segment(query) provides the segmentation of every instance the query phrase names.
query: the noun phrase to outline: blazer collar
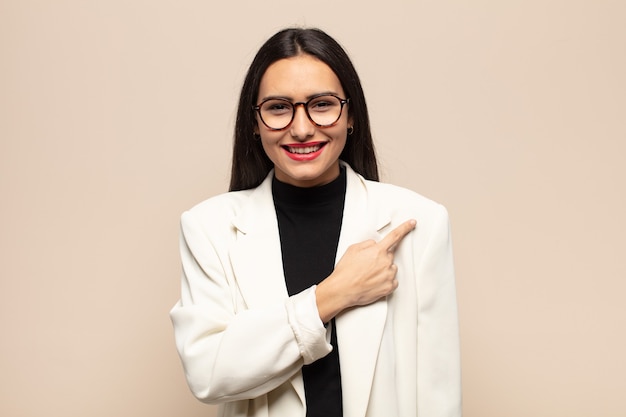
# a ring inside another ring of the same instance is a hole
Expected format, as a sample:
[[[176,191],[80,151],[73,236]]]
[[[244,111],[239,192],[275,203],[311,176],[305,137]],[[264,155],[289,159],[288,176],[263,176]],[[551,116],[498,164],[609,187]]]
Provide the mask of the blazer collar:
[[[237,241],[231,252],[232,267],[241,292],[248,308],[262,307],[282,302],[288,297],[283,270],[279,232],[271,189],[273,170],[259,187],[251,191],[248,201],[232,222],[238,233]],[[385,299],[372,304],[344,311],[336,317],[336,323],[341,365],[344,412],[345,417],[365,415],[380,344],[385,324],[387,308]],[[347,186],[343,220],[336,258],[337,263],[350,245],[369,239],[380,240],[391,220],[391,213],[378,201],[373,201],[367,188],[371,186],[347,164],[341,161],[347,172]],[[302,383],[293,383],[302,400],[304,396]]]
[[[353,217],[359,215],[364,223],[347,222],[350,226],[355,227],[355,232],[366,235],[372,231],[377,232],[389,224],[391,216],[389,211],[381,210],[378,204],[368,207],[368,186],[365,179],[354,171],[348,164],[340,160],[340,164],[347,170],[347,189],[342,228],[343,234],[346,226],[346,214]],[[262,183],[256,188],[252,190],[248,201],[232,221],[234,227],[242,233],[255,232],[260,228],[264,230],[273,229],[277,232],[277,224],[272,192],[272,181],[275,170],[271,170]],[[272,224],[258,222],[260,218],[273,219]],[[370,231],[369,227],[374,227]]]

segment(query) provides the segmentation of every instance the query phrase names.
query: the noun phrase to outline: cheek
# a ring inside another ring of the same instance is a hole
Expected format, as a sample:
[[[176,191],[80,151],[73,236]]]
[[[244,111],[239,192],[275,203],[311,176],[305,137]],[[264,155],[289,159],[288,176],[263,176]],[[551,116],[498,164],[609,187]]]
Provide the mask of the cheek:
[[[274,156],[280,151],[280,148],[276,145],[280,138],[275,135],[269,134],[266,132],[262,133],[260,139],[262,147],[265,153],[269,158],[273,160]]]
[[[332,138],[334,153],[341,154],[346,145],[347,141],[347,132],[345,126],[338,129],[330,135],[328,135]]]
[[[344,121],[340,123],[333,127],[333,130],[331,134],[332,136],[335,140],[346,141],[347,137],[347,132],[348,124]]]
[[[265,131],[260,131],[260,140],[264,148],[269,146],[274,145],[279,141],[280,137],[274,133]]]
[[[268,154],[269,149],[269,145],[266,140],[267,139],[261,138],[261,144],[263,149],[266,154]]]

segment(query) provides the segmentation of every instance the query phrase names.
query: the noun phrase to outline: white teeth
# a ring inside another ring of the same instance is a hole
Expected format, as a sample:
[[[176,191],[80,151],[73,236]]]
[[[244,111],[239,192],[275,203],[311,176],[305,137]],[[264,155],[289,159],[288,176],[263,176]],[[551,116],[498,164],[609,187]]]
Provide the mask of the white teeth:
[[[302,147],[288,147],[289,152],[291,153],[302,154],[306,154],[318,151],[321,147],[321,145],[314,145],[316,146]]]

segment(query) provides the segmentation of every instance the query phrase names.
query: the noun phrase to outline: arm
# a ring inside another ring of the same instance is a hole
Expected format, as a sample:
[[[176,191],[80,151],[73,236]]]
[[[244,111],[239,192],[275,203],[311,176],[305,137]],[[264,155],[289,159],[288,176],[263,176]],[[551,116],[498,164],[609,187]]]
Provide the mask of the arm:
[[[326,330],[320,321],[316,307],[314,287],[288,298],[282,303],[255,310],[238,309],[239,297],[233,277],[228,277],[228,255],[224,247],[229,238],[226,234],[212,238],[203,232],[200,224],[191,213],[185,213],[181,220],[181,239],[180,248],[183,270],[181,298],[170,313],[174,327],[177,348],[183,364],[189,386],[196,397],[207,403],[217,403],[258,397],[272,390],[291,378],[303,365],[326,355],[332,349],[326,339]]]
[[[417,395],[419,416],[448,417],[461,417],[461,395],[459,334],[454,269],[447,211],[440,205],[432,230],[430,239],[420,260],[416,265],[418,308],[418,344],[417,369],[418,379]]]

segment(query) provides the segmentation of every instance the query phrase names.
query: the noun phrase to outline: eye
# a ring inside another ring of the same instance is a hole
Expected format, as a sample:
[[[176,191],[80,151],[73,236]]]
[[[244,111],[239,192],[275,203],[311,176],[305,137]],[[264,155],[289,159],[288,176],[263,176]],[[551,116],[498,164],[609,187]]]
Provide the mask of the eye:
[[[335,108],[340,105],[339,101],[335,97],[329,96],[323,96],[314,99],[310,102],[308,107],[309,111],[320,112],[325,112]]]
[[[292,107],[291,103],[285,101],[279,100],[270,100],[262,104],[261,108],[263,112],[267,112],[276,115],[278,115],[292,112]]]

